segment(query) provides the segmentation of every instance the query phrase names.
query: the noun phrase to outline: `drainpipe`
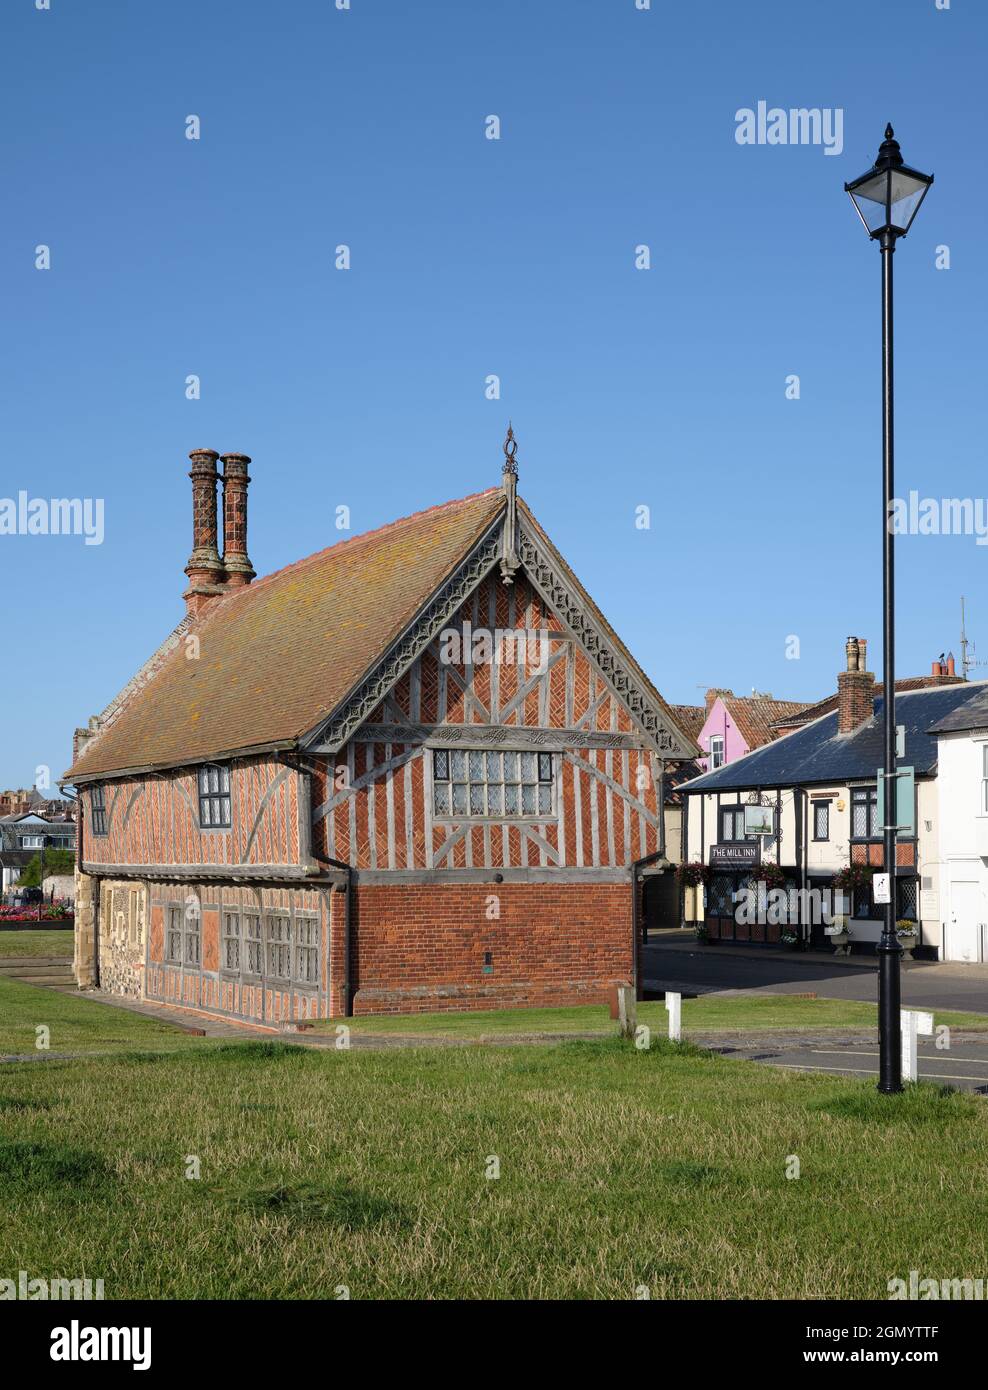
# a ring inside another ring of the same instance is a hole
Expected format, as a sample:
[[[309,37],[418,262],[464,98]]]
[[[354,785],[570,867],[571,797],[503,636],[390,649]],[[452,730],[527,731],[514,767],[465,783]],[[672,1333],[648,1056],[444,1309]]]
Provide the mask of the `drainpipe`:
[[[657,803],[659,814],[658,847],[656,851],[634,862],[631,872],[632,906],[632,953],[633,971],[632,986],[638,999],[643,996],[640,961],[641,931],[641,918],[639,885],[642,881],[639,870],[656,863],[666,872],[672,867],[666,856],[665,813],[665,760],[660,758],[660,772],[657,790]]]
[[[295,760],[287,755],[280,755],[279,760],[298,774],[300,778],[299,817],[300,835],[300,859],[307,870],[316,873],[323,864],[345,871],[346,879],[344,894],[344,956],[342,989],[344,1016],[349,1018],[353,1013],[352,963],[352,918],[353,872],[352,866],[327,855],[315,855],[312,842],[311,805],[311,769],[306,767],[300,758]]]

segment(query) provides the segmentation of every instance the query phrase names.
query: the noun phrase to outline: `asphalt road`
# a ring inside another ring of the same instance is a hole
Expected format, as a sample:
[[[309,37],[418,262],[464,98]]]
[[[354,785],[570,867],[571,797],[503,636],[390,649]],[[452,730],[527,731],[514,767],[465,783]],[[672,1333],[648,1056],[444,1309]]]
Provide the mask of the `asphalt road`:
[[[776,994],[813,992],[822,997],[870,1002],[877,1000],[877,969],[872,959],[844,964],[755,948],[743,955],[717,946],[693,947],[682,937],[653,940],[643,947],[642,962],[646,992],[674,989],[690,995],[738,989]],[[906,1006],[952,1009],[988,1014],[988,966],[914,961],[902,965],[902,1002]]]
[[[876,1042],[857,1042],[841,1045],[839,1041],[813,1040],[801,1047],[790,1040],[787,1045],[778,1046],[763,1041],[761,1045],[731,1047],[729,1055],[794,1070],[821,1072],[843,1077],[878,1078],[878,1051]],[[932,1041],[919,1040],[917,1066],[919,1079],[988,1095],[988,1042],[969,1038],[963,1041],[951,1039],[950,1049],[938,1050]]]

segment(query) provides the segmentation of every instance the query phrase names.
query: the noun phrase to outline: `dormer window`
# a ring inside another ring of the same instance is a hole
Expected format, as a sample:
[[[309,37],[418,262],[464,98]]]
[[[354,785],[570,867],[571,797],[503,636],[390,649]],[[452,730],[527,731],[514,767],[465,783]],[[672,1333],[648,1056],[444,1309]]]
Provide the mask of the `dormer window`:
[[[713,770],[721,767],[724,763],[724,739],[722,735],[710,736],[709,744],[710,762],[710,769]]]
[[[230,775],[228,765],[211,764],[200,767],[198,771],[199,813],[200,825],[202,829],[229,828],[231,823]]]

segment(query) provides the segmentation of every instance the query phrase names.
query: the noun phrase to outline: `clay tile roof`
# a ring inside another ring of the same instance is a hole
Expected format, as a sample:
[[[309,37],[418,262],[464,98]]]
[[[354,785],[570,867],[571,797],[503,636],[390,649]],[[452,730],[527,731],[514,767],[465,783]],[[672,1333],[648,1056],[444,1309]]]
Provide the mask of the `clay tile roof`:
[[[680,705],[671,705],[670,709],[679,727],[696,743],[704,725],[707,713],[704,706]]]
[[[748,697],[724,696],[723,701],[730,716],[751,751],[773,740],[777,735],[772,726],[777,721],[795,715],[809,707],[805,702],[786,701],[763,697]]]
[[[352,537],[213,601],[160,662],[146,681],[114,709],[113,720],[85,745],[65,778],[70,781],[106,773],[180,764],[258,748],[289,747],[329,715],[377,661],[500,514],[506,502],[500,487],[415,514],[360,536]],[[187,659],[188,634],[199,638],[199,659]]]

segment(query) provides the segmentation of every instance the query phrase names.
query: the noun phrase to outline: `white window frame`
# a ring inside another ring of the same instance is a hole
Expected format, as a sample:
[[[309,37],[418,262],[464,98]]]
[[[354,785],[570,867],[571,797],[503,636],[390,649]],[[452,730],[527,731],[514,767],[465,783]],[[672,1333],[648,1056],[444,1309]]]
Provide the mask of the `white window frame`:
[[[709,762],[711,771],[725,765],[725,739],[723,735],[711,735],[709,739]]]

